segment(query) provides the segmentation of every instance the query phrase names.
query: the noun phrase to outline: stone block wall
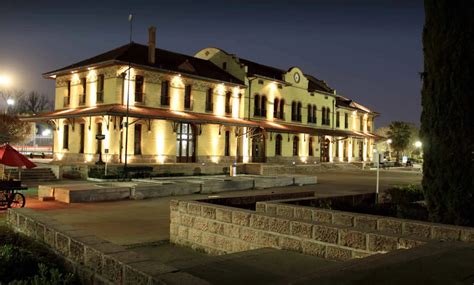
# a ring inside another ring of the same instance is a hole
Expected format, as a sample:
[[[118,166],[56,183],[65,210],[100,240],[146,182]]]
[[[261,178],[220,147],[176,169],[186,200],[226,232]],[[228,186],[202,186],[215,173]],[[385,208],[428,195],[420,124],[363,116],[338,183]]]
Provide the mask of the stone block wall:
[[[67,268],[77,276],[82,284],[141,284],[145,285],[154,284],[168,284],[164,280],[186,280],[193,284],[206,284],[208,283],[185,272],[180,272],[176,268],[150,260],[146,257],[90,234],[67,225],[63,225],[51,218],[28,208],[8,209],[7,224],[16,231],[26,235],[48,246],[62,258]]]
[[[317,208],[290,204],[286,204],[284,200],[269,202],[257,202],[256,209],[257,212],[278,217],[293,218],[300,220],[311,221],[348,227],[351,228],[395,235],[400,237],[407,236],[418,238],[424,240],[440,240],[453,241],[474,242],[474,228],[448,225],[436,223],[432,223],[414,220],[403,219],[381,216]]]
[[[296,218],[290,208],[280,208],[278,215],[274,212],[269,213],[257,212],[194,201],[182,201],[172,200],[170,206],[171,213],[170,236],[171,242],[207,252],[212,255],[219,255],[267,247],[294,251],[335,260],[345,260],[367,256],[376,253],[381,253],[403,248],[409,248],[422,244],[423,240],[365,231],[342,225],[322,223],[308,219],[304,220]]]

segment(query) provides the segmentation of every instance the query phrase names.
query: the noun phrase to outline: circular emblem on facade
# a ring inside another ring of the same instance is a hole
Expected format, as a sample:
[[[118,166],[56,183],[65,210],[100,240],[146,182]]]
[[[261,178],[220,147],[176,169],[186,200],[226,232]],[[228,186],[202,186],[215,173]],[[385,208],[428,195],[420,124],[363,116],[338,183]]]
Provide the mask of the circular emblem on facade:
[[[297,71],[294,75],[294,79],[296,83],[299,83],[300,81],[300,75]]]

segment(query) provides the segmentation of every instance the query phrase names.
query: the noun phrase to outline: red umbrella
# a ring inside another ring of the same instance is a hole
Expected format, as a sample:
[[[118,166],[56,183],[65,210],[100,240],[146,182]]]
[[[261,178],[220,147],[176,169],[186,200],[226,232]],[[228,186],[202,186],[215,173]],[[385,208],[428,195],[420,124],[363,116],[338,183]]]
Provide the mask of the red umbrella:
[[[4,164],[5,165],[15,167],[20,167],[24,166],[27,168],[32,168],[36,167],[36,164],[32,162],[27,158],[12,147],[8,144],[4,144],[6,145],[0,146],[0,164]]]

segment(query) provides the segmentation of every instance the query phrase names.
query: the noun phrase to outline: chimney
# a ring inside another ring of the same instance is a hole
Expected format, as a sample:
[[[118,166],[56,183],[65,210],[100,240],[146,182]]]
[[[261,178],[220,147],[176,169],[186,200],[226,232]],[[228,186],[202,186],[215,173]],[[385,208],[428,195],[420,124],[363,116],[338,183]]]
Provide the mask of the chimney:
[[[156,27],[152,26],[150,26],[148,30],[149,37],[148,46],[148,62],[152,64],[156,63],[155,62],[155,58],[156,38]]]

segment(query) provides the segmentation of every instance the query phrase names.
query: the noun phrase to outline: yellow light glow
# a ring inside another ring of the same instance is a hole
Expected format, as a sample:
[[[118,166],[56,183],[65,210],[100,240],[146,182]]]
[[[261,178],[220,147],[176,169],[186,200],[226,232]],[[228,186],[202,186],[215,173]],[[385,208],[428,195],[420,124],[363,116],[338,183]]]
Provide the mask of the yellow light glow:
[[[55,153],[57,161],[58,160],[62,160],[64,156],[64,153]]]
[[[243,161],[244,163],[248,163],[249,161],[249,155],[248,157],[249,149],[249,145],[247,133],[247,127],[245,127],[243,128],[243,132],[245,135],[241,138],[242,140],[242,149]]]
[[[86,157],[86,162],[91,162],[93,159],[93,155],[91,154],[87,154]]]
[[[170,92],[170,110],[173,110],[180,111],[184,110],[184,100],[180,100],[185,97],[184,96],[184,84],[180,74],[178,75],[173,77],[171,81]]]
[[[239,87],[235,87],[233,88],[232,97],[232,117],[235,118],[239,118],[239,101],[240,89]]]
[[[0,86],[9,86],[11,83],[11,78],[8,76],[4,75],[0,75]]]
[[[329,161],[332,162],[333,162],[334,155],[333,154],[333,140],[330,136],[329,138],[330,142],[329,147]]]
[[[88,72],[87,76],[88,80],[90,83],[88,84],[89,90],[87,90],[87,94],[94,94],[94,96],[88,96],[90,106],[95,106],[97,101],[97,75],[95,71],[93,70],[92,70]]]
[[[368,139],[366,138],[364,138],[363,153],[363,161],[367,161],[367,155],[368,143]]]
[[[352,160],[352,139],[348,139],[348,145],[347,149],[348,153],[348,162],[351,162]]]
[[[162,164],[166,163],[165,162],[166,157],[163,155],[158,155],[156,159],[157,163]]]
[[[306,156],[302,156],[301,158],[300,156],[301,162],[306,163],[307,163],[307,157]]]
[[[214,114],[220,116],[224,116],[225,114],[225,88],[224,84],[219,84],[216,89],[217,93],[216,100],[216,105],[214,109]]]
[[[218,164],[220,159],[219,158],[218,156],[212,156],[211,159],[212,162],[216,164]]]
[[[339,159],[339,161],[343,161],[343,142],[344,141],[340,140],[338,142],[339,153],[335,155],[337,155]]]

